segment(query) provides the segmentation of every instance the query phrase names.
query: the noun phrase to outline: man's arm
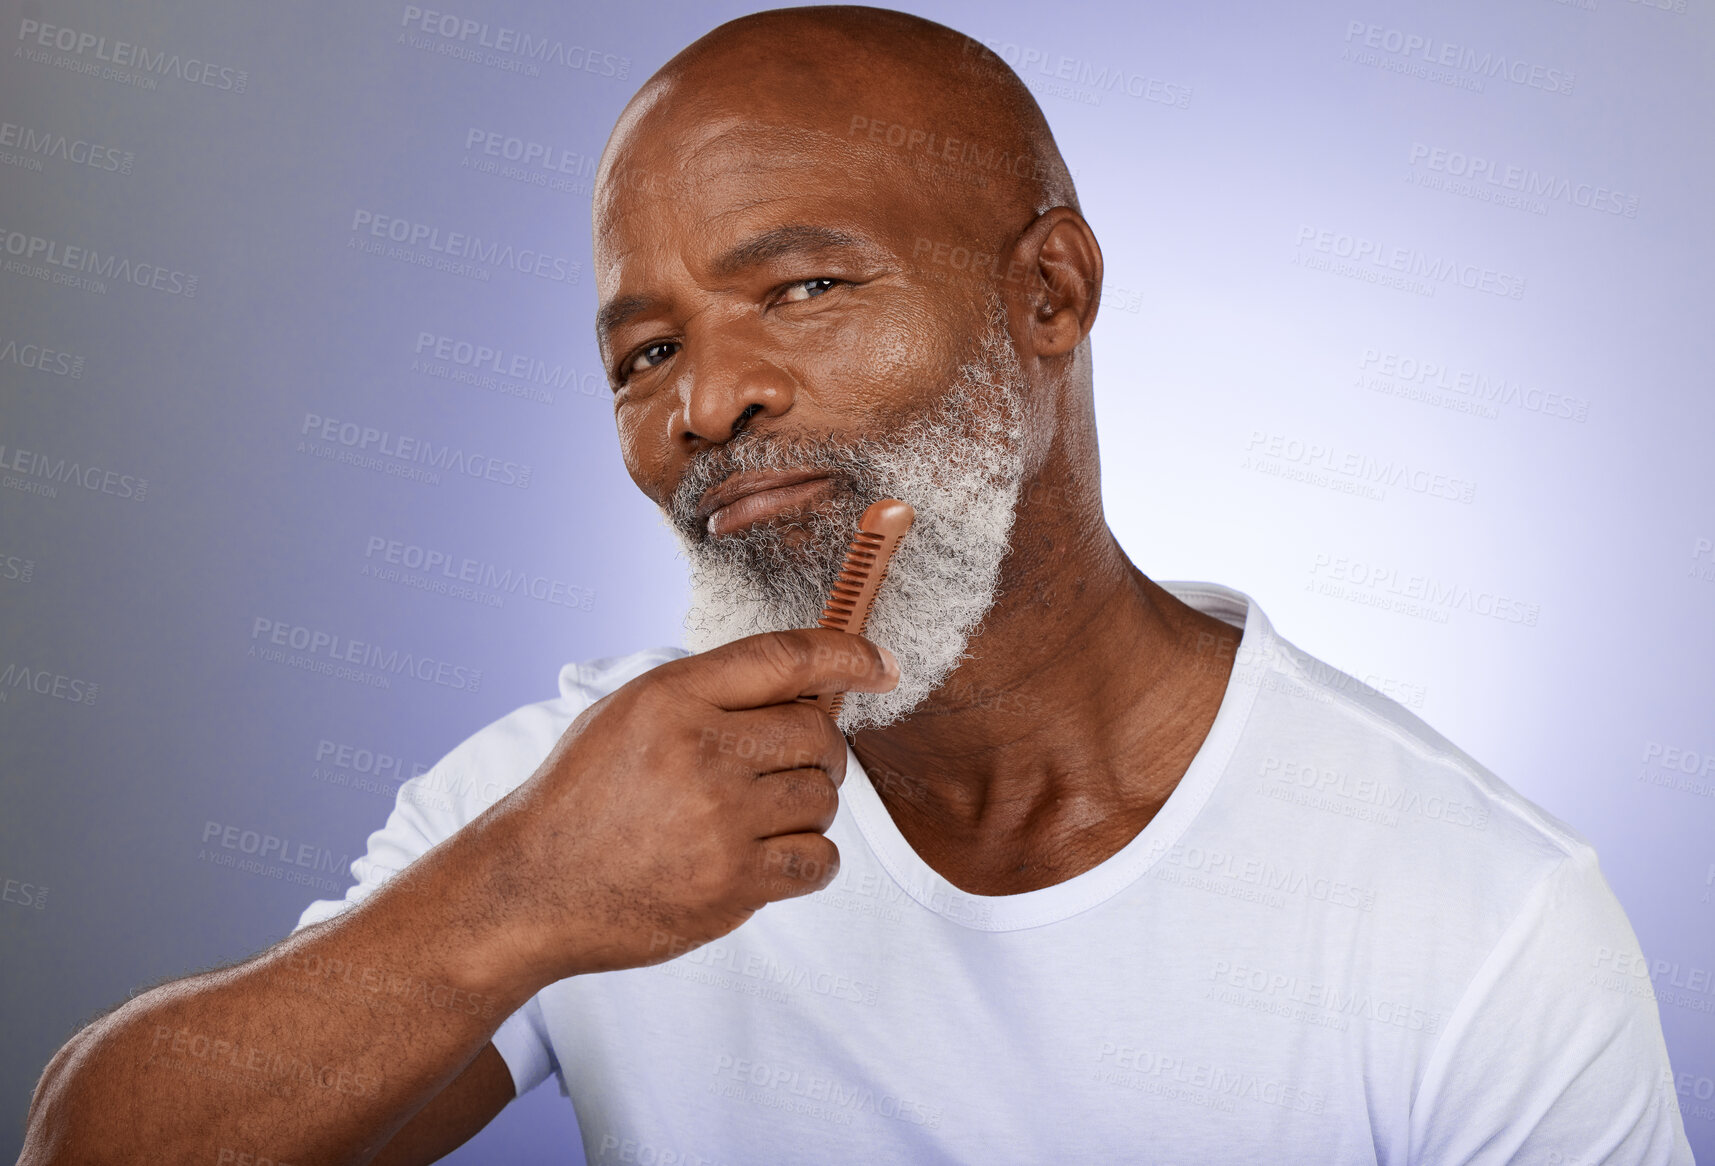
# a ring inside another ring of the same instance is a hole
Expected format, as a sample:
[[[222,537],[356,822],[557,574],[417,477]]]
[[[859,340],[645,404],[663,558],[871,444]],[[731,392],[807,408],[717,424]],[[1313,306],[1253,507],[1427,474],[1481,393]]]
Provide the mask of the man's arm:
[[[488,1124],[515,1096],[513,1077],[507,1065],[492,1043],[484,1047],[459,1076],[406,1124],[373,1161],[373,1166],[416,1166],[434,1162],[462,1145]]]
[[[655,668],[584,711],[529,780],[335,918],[305,929],[244,963],[147,991],[76,1035],[48,1066],[32,1106],[23,1163],[236,1161],[246,1154],[282,1163],[369,1162],[419,1114],[400,1147],[440,1153],[479,1128],[512,1093],[490,1041],[502,1022],[544,986],[571,975],[658,963],[728,933],[768,902],[820,890],[838,871],[838,849],[823,835],[833,820],[847,747],[829,718],[796,695],[857,689],[885,692],[898,680],[897,665],[856,636],[815,629],[758,636]]]
[[[507,986],[500,962],[481,953],[495,939],[480,923],[443,913],[460,877],[481,859],[470,854],[482,835],[465,831],[383,886],[364,904],[331,921],[300,932],[247,962],[154,988],[78,1033],[48,1065],[32,1106],[22,1163],[234,1161],[247,1154],[283,1162],[364,1161],[393,1138],[431,1153],[429,1157],[385,1156],[381,1161],[431,1161],[480,1129],[512,1096],[511,1076],[489,1041],[498,1025],[528,998],[526,982]]]

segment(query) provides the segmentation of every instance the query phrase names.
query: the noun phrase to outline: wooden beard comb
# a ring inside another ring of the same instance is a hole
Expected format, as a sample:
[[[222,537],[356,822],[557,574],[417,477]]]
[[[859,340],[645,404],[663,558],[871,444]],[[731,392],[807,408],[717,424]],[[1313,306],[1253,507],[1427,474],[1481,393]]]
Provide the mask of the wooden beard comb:
[[[819,626],[856,635],[862,635],[874,599],[883,581],[891,558],[901,538],[912,526],[915,511],[911,505],[895,499],[882,499],[869,506],[862,515],[842,567],[819,621]],[[844,693],[826,693],[811,699],[816,705],[830,716],[837,716],[842,706]]]

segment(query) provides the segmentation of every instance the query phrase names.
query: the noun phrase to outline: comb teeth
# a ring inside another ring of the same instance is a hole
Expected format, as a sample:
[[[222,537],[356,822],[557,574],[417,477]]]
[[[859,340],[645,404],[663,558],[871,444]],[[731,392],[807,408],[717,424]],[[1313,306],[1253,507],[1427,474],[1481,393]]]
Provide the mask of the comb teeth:
[[[882,499],[865,510],[819,621],[821,627],[861,636],[875,596],[885,577],[887,567],[900,539],[909,529],[915,512],[908,504],[894,499]],[[843,692],[816,696],[812,701],[830,715],[837,715],[843,704]]]
[[[862,598],[864,587],[881,558],[879,551],[886,537],[860,529],[854,537],[841,571],[834,585],[818,625],[836,630],[848,630]],[[861,634],[861,623],[856,632]]]

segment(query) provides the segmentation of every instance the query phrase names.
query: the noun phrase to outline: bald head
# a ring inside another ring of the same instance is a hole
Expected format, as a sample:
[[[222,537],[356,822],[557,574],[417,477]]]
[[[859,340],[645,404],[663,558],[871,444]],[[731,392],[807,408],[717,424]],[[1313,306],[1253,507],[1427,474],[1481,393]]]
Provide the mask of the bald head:
[[[641,138],[675,133],[732,118],[823,141],[824,149],[857,163],[859,181],[894,181],[929,199],[955,198],[970,213],[969,234],[985,235],[984,223],[1025,221],[1055,205],[1078,207],[1073,183],[1039,106],[1017,75],[994,52],[965,34],[913,15],[870,7],[826,6],[772,10],[745,16],[716,28],[671,59],[637,93],[620,118],[604,156],[597,192],[598,225],[606,202],[625,185],[624,172]]]

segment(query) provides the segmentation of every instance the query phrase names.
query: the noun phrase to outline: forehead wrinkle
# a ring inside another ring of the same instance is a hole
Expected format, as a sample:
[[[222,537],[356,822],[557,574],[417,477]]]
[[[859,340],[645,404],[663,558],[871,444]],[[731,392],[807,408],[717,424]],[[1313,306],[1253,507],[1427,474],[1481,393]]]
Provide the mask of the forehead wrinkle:
[[[874,249],[880,237],[872,225],[863,224],[861,211],[844,204],[831,214],[804,207],[804,191],[750,196],[730,205],[704,211],[699,215],[697,233],[686,240],[693,254],[700,250],[702,265],[718,277],[730,276],[732,264],[722,264],[733,248],[755,240],[741,238],[749,225],[744,220],[778,204],[789,208],[780,221],[753,224],[758,236],[795,233],[788,241],[803,250],[819,244],[824,249],[853,246]],[[666,236],[652,210],[673,218],[687,210],[684,203],[664,199],[655,206],[633,205],[616,217],[633,221],[632,230],[657,241]],[[621,234],[618,223],[606,223],[597,235],[598,280],[622,263],[626,255],[639,250],[639,246],[619,247],[613,237]],[[742,239],[715,256],[708,253],[723,242],[710,237],[724,232]],[[783,253],[776,246],[771,254],[746,256],[752,263]]]
[[[634,126],[629,140],[615,145],[598,177],[594,218],[599,232],[628,214],[627,204],[656,196],[676,205],[679,196],[731,175],[838,171],[841,181],[867,181],[870,173],[888,166],[895,152],[812,125],[759,122],[754,115],[723,111],[703,115],[700,120],[674,119],[677,108],[668,105],[655,111],[647,126]],[[665,120],[662,132],[652,137],[647,130]],[[650,180],[640,184],[634,179],[641,174]]]
[[[706,172],[699,176],[689,163],[676,156],[671,167],[629,166],[617,163],[609,173],[610,183],[598,188],[593,217],[595,251],[612,254],[636,248],[622,246],[627,227],[642,239],[660,238],[661,219],[695,215],[704,227],[719,220],[792,198],[792,194],[761,195],[745,198],[730,205],[711,208],[706,192],[726,175],[708,172],[706,163],[699,168]],[[761,171],[814,170],[819,160],[808,157],[782,157],[759,145],[748,150],[738,163],[725,169],[733,173],[753,173]],[[610,180],[614,174],[663,176],[669,179],[662,189],[652,189],[652,184],[641,189],[629,188]]]
[[[846,144],[833,133],[806,125],[759,122],[754,112],[726,110],[688,112],[670,103],[655,108],[650,115],[627,127],[629,132],[622,137],[617,129],[597,174],[595,202],[609,215],[629,191],[638,189],[637,175],[650,180],[640,185],[646,191],[660,180],[668,188],[691,185],[727,171],[749,172],[816,168],[830,148]]]
[[[775,170],[829,169],[830,186],[825,191],[815,189],[775,192],[735,192],[726,206],[711,206],[686,199],[643,195],[632,199],[612,198],[607,213],[596,222],[597,265],[608,270],[637,245],[621,246],[626,230],[651,239],[661,238],[660,220],[691,214],[698,218],[698,233],[704,236],[738,219],[742,231],[743,220],[781,204],[791,209],[783,226],[805,223],[829,232],[826,244],[881,246],[888,233],[882,223],[888,212],[911,206],[913,216],[937,217],[929,189],[916,179],[908,164],[868,143],[829,142],[843,158],[797,158],[771,168]],[[836,208],[831,213],[805,207],[805,200],[829,197]],[[860,191],[879,202],[871,208],[854,203],[852,196]],[[865,162],[863,167],[854,169],[850,163]],[[762,167],[746,166],[750,172]]]

